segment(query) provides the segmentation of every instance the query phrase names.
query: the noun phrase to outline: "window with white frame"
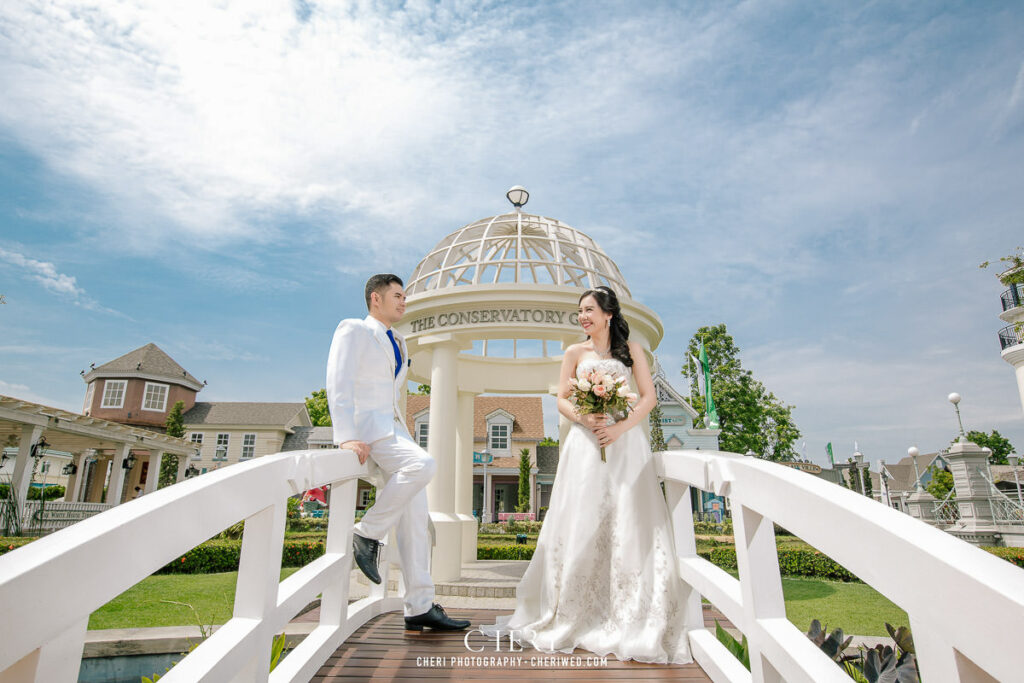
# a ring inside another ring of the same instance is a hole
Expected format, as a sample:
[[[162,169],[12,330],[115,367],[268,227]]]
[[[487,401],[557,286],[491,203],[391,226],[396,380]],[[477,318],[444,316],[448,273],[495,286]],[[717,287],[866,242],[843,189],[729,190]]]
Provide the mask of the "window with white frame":
[[[489,449],[494,450],[507,450],[509,446],[508,442],[509,426],[505,424],[491,424],[490,429]]]
[[[419,446],[424,449],[428,448],[429,422],[420,422],[417,426],[417,441]]]
[[[166,408],[168,389],[168,385],[146,382],[142,409],[145,410],[163,412]]]
[[[370,504],[370,498],[372,489],[365,488],[360,491],[360,498],[359,507],[364,508],[368,507]]]
[[[201,446],[203,443],[204,437],[204,433],[190,433],[190,443]]]
[[[227,458],[227,453],[229,444],[230,434],[226,433],[218,433],[216,439],[216,446],[214,458],[223,460]]]
[[[91,410],[95,391],[95,381],[89,383],[84,403],[83,413],[88,415]]]
[[[101,408],[122,408],[124,404],[125,391],[127,380],[105,380],[104,391]]]
[[[256,438],[256,434],[254,433],[243,434],[242,454],[241,456],[243,459],[248,458],[254,457]]]

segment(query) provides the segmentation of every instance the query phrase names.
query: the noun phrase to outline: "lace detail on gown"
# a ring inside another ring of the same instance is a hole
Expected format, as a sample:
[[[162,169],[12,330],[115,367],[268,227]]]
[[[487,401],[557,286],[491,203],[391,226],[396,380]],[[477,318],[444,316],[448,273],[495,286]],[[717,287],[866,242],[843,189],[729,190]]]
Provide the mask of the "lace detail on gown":
[[[599,443],[590,431],[578,424],[572,426],[564,442],[548,511],[534,556],[517,589],[516,613],[482,629],[487,633],[514,631],[514,636],[545,652],[571,652],[577,647],[603,656],[657,663],[684,663],[692,661],[685,633],[685,594],[677,569],[665,502],[655,471],[647,437],[640,426],[633,427],[606,448],[607,463],[600,462]],[[577,372],[587,372],[594,367],[620,374],[630,371],[616,359],[588,359],[579,364]]]

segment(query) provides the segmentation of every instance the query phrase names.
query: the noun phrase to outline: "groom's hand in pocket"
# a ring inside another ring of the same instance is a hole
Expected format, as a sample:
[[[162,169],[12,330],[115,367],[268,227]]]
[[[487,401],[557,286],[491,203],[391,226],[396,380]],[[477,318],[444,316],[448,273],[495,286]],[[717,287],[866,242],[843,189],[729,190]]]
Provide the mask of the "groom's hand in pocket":
[[[369,445],[362,441],[353,440],[341,444],[341,448],[351,450],[356,453],[360,464],[365,464],[369,456],[370,452]]]

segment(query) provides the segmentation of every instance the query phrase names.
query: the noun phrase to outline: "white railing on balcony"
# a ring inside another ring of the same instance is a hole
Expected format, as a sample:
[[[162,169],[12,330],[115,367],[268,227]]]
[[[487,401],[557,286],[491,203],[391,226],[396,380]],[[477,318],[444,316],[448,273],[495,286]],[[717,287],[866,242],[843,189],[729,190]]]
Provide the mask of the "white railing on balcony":
[[[908,613],[922,678],[929,683],[1020,680],[1019,640],[1024,628],[1024,570],[900,512],[814,476],[752,457],[698,450],[657,453],[658,468],[666,487],[682,578],[692,589],[685,618],[695,659],[715,682],[784,681],[814,683],[849,683],[850,678],[786,618],[773,523],[778,523],[858,576]],[[732,507],[739,576],[738,580],[696,554],[689,488],[694,487],[728,497]],[[719,609],[749,640],[751,669],[748,673],[702,624],[701,595]]]
[[[200,543],[241,520],[246,520],[232,618],[160,679],[169,683],[244,681],[307,682],[335,650],[357,628],[377,614],[402,608],[401,598],[386,595],[389,562],[399,563],[395,552],[386,552],[381,564],[382,586],[373,586],[369,597],[348,605],[352,528],[358,477],[366,478],[367,470],[350,451],[320,449],[276,454],[241,463],[162,489],[75,524],[0,557],[0,681],[33,681],[51,683],[76,681],[90,613]],[[288,496],[331,483],[330,510],[325,554],[280,582],[280,573]],[[268,676],[271,640],[305,606],[321,594],[320,623]]]

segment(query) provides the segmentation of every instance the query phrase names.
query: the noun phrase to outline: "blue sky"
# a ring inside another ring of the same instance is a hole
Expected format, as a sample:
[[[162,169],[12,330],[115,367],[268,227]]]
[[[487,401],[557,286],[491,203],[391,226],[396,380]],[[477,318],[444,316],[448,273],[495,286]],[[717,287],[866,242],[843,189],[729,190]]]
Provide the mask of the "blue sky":
[[[869,459],[897,460],[915,443],[925,452],[947,446],[957,424],[945,395],[958,390],[967,428],[997,429],[1024,449],[1024,419],[1012,370],[998,355],[999,282],[977,266],[1024,244],[1024,9],[1017,3],[817,3],[811,2],[577,3],[266,3],[62,2],[0,5],[0,294],[0,393],[79,410],[85,389],[77,373],[153,340],[208,385],[204,400],[297,400],[322,385],[327,346],[338,318],[364,314],[360,290],[367,274],[380,270],[407,275],[439,238],[473,220],[505,211],[504,190],[518,183],[532,191],[528,210],[555,217],[592,235],[619,265],[636,298],[660,313],[667,331],[658,355],[675,378],[686,342],[699,325],[726,322],[745,363],[780,399],[792,404],[811,459],[822,461],[825,441],[846,455],[856,440]]]

